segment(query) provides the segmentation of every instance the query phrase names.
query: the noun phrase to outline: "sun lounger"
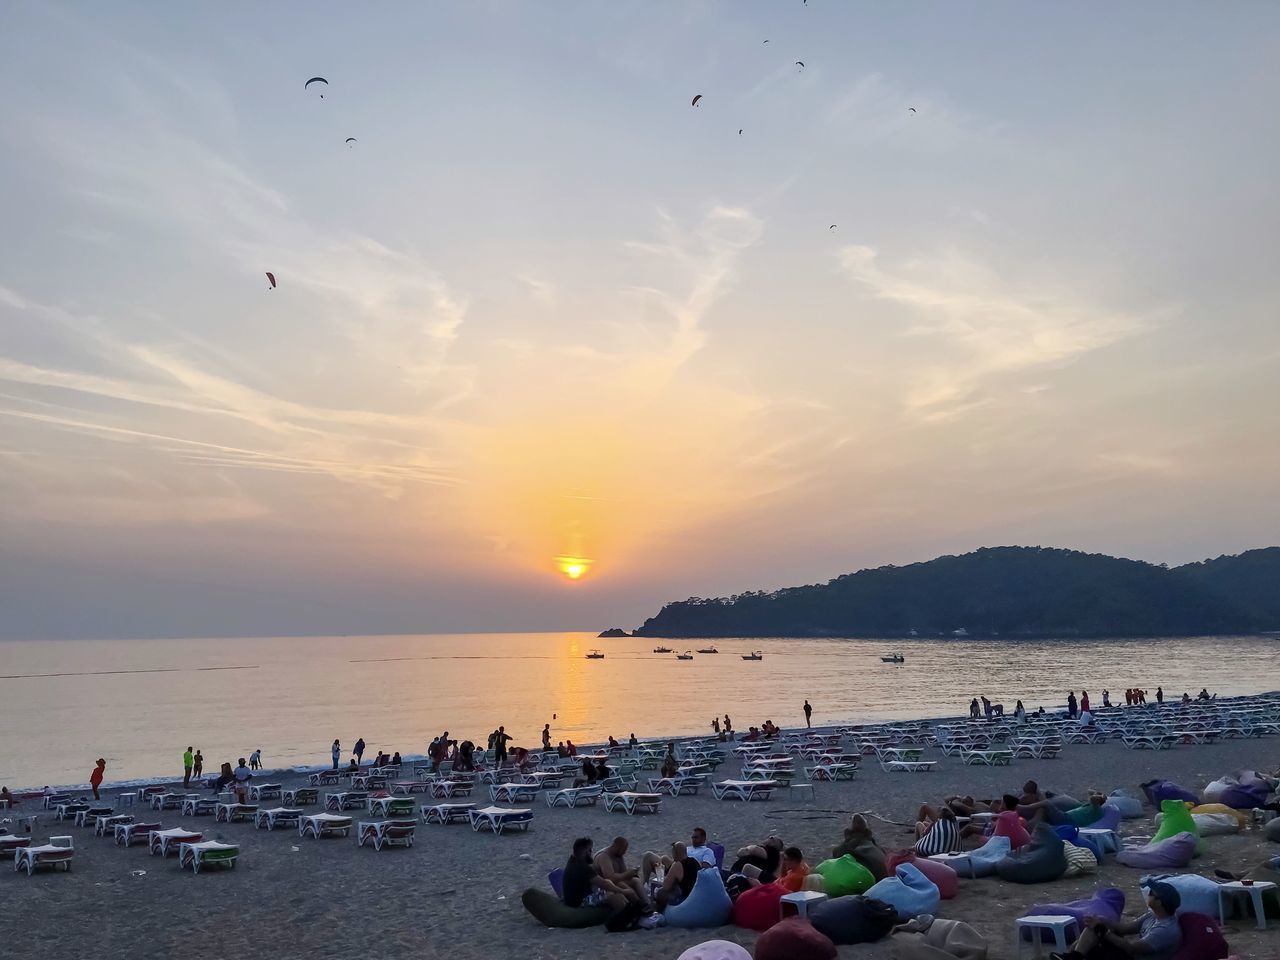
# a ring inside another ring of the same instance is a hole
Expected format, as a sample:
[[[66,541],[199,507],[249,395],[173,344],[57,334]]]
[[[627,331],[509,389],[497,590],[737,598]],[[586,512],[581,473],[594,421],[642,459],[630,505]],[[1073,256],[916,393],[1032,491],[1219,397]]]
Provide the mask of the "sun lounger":
[[[369,793],[362,791],[343,791],[332,793],[326,793],[325,806],[326,811],[339,811],[364,807],[369,797]]]
[[[964,750],[962,754],[962,759],[965,765],[1007,766],[1011,764],[1015,753],[1011,750]]]
[[[395,781],[390,784],[390,792],[395,795],[409,795],[415,793],[427,793],[430,785],[424,781],[414,780],[412,781]]]
[[[85,808],[75,812],[75,825],[81,827],[88,826],[94,824],[99,816],[111,816],[114,812],[114,808],[107,806],[85,806]]]
[[[256,829],[261,829],[264,825],[269,831],[273,831],[276,826],[296,826],[305,812],[300,809],[283,806],[264,810],[258,810],[254,817],[254,824]]]
[[[881,768],[889,772],[931,772],[936,765],[937,761],[903,760],[891,760],[881,759],[880,764]]]
[[[597,782],[604,792],[619,792],[628,790],[632,790],[638,785],[636,776],[629,776],[614,775],[604,778]]]
[[[416,824],[415,820],[388,820],[379,822],[361,822],[358,826],[358,846],[363,846],[367,840],[372,842],[375,850],[380,851],[384,845],[398,845],[409,847],[413,845]]]
[[[341,774],[337,771],[322,771],[308,775],[308,782],[312,787],[316,787],[328,785],[338,785],[341,781]]]
[[[121,814],[108,814],[98,816],[95,821],[95,835],[99,836],[110,835],[114,837],[115,825],[132,823],[135,819],[133,815]]]
[[[538,790],[537,785],[517,783],[505,783],[492,785],[489,790],[491,799],[494,803],[503,802],[512,803],[533,801],[536,797]]]
[[[198,874],[201,868],[216,864],[234,870],[240,851],[238,845],[222,843],[217,841],[200,841],[202,842],[182,843],[179,848],[179,860],[181,868],[191,867],[194,874]]]
[[[258,809],[257,804],[241,804],[233,802],[219,802],[215,810],[215,820],[219,822],[232,822],[244,820],[252,820]]]
[[[15,872],[25,868],[30,877],[38,867],[47,866],[55,870],[60,864],[68,873],[71,868],[71,861],[74,856],[74,848],[69,845],[56,845],[51,842],[43,845],[19,847],[15,852]]]
[[[441,780],[429,784],[429,792],[433,798],[447,799],[459,796],[470,796],[474,786],[471,781],[447,780]]]
[[[373,791],[386,789],[389,778],[382,776],[376,776],[371,775],[357,775],[352,777],[351,784],[353,790],[360,791]]]
[[[187,797],[182,804],[181,812],[182,816],[205,816],[216,813],[218,801],[212,798],[196,797]]]
[[[557,790],[548,790],[543,793],[544,799],[548,807],[562,806],[571,807],[590,805],[594,806],[602,796],[603,790],[597,785],[586,786],[562,788]]]
[[[745,802],[755,800],[770,800],[773,791],[781,784],[776,780],[727,780],[712,784],[713,796],[718,800],[738,799]]]
[[[819,763],[813,766],[805,768],[806,776],[812,781],[824,781],[853,780],[859,767],[855,764],[841,763]]]
[[[1152,750],[1171,749],[1177,741],[1178,737],[1162,735],[1137,735],[1135,736],[1123,736],[1122,741],[1125,747],[1132,750],[1150,749]]]
[[[187,795],[174,792],[166,792],[151,795],[148,799],[153,810],[180,809],[184,800],[185,800]]]
[[[249,789],[249,800],[254,802],[272,799],[278,799],[282,797],[282,785],[277,783],[262,783],[264,784],[252,785]]]
[[[152,855],[159,852],[163,859],[172,850],[176,852],[182,843],[197,843],[203,838],[201,833],[178,828],[152,831],[149,835],[148,842],[149,850]]]
[[[305,837],[309,835],[317,839],[330,835],[338,835],[347,836],[353,825],[353,819],[348,816],[329,813],[321,813],[312,815],[300,816],[299,821],[299,837]]]
[[[533,811],[529,809],[506,808],[494,806],[472,809],[469,813],[470,822],[474,831],[478,832],[482,827],[486,827],[496,834],[501,835],[506,829],[515,828],[523,832],[526,831],[533,818]]]
[[[696,795],[699,788],[705,781],[705,777],[700,776],[680,776],[660,778],[649,778],[648,783],[650,790],[656,793],[665,793],[673,797],[683,794]]]
[[[658,814],[661,803],[661,796],[657,793],[642,793],[629,791],[614,793],[603,793],[606,810],[610,812],[621,811],[629,815],[634,815],[638,811]]]
[[[368,806],[372,815],[390,818],[399,817],[416,817],[417,813],[416,801],[408,797],[387,796],[368,799]]]
[[[115,825],[115,841],[116,845],[131,846],[134,841],[147,841],[151,832],[163,829],[161,823],[147,823],[132,822]]]
[[[60,822],[66,820],[74,820],[78,813],[89,809],[89,804],[82,801],[70,801],[56,805],[55,810],[55,819]]]
[[[17,849],[30,846],[31,842],[30,838],[25,836],[20,836],[0,835],[0,855],[6,855],[15,852]]]
[[[421,809],[424,823],[434,823],[445,825],[456,822],[469,822],[469,813],[477,808],[475,803],[442,803]]]
[[[310,787],[282,790],[281,802],[284,807],[298,807],[314,804],[318,802],[319,793],[318,789]]]

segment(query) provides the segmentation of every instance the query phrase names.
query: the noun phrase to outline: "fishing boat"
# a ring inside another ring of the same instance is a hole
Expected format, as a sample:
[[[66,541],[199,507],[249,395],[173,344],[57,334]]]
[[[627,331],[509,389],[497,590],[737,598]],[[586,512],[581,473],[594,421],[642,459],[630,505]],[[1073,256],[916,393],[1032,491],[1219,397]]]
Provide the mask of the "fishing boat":
[[[754,651],[747,655],[742,655],[741,659],[745,661],[759,661],[763,659],[761,651]]]
[[[890,656],[883,656],[880,658],[882,662],[899,664],[905,662],[905,657],[896,653]]]
[[[652,652],[656,654],[664,654],[673,652],[672,649],[661,645],[655,647]]]
[[[718,654],[718,649],[713,645],[712,647],[697,650],[697,653],[702,654]]]
[[[586,656],[587,659],[603,659],[606,657],[604,653],[597,649],[592,649]]]
[[[694,657],[691,651],[686,650],[683,654],[677,654],[676,659],[681,660],[692,660]]]

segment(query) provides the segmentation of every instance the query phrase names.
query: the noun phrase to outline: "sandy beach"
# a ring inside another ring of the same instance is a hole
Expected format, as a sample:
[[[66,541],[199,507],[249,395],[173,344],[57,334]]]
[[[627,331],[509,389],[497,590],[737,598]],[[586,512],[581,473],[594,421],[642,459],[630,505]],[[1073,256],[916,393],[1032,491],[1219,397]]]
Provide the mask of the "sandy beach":
[[[938,765],[928,774],[886,773],[869,757],[853,782],[816,784],[816,800],[797,801],[781,790],[772,801],[746,804],[715,801],[706,788],[697,795],[665,799],[659,815],[629,817],[597,807],[549,809],[539,800],[530,832],[495,836],[458,826],[420,826],[412,849],[357,848],[355,839],[300,840],[296,830],[256,831],[251,823],[215,824],[211,817],[185,818],[172,811],[154,814],[166,827],[181,826],[240,843],[243,855],[235,871],[183,872],[173,856],[163,861],[140,846],[124,849],[86,829],[58,823],[42,811],[34,836],[73,834],[76,850],[73,872],[22,874],[0,869],[7,924],[0,955],[126,957],[142,946],[171,958],[207,956],[212,948],[243,958],[421,955],[461,958],[595,958],[607,951],[641,960],[674,960],[687,946],[717,937],[752,945],[757,934],[740,929],[639,931],[625,934],[545,929],[524,911],[518,898],[525,887],[547,885],[547,871],[563,865],[574,837],[591,836],[598,850],[617,834],[630,839],[632,863],[647,849],[663,849],[698,825],[731,850],[775,833],[802,849],[811,864],[827,857],[852,813],[867,810],[891,820],[910,820],[917,805],[955,792],[991,797],[1034,778],[1046,789],[1083,796],[1088,789],[1132,788],[1158,775],[1197,791],[1214,778],[1240,768],[1274,769],[1278,760],[1274,738],[1237,740],[1158,752],[1131,752],[1118,743],[1067,745],[1057,760],[1018,760],[1010,767],[973,767],[928,748]],[[1012,920],[1033,903],[1075,899],[1102,885],[1122,888],[1131,907],[1137,904],[1139,871],[1107,862],[1099,873],[1037,886],[1017,886],[994,879],[962,880],[958,898],[943,902],[939,915],[967,921],[988,938],[991,958],[1012,957]],[[1255,831],[1211,839],[1192,870],[1211,877],[1215,866],[1240,871],[1280,850]],[[1280,930],[1254,931],[1251,921],[1231,924],[1226,935],[1240,958],[1280,956]],[[886,850],[911,844],[909,829],[873,820],[878,840]],[[890,940],[872,946],[841,947],[841,956],[890,957]],[[1127,835],[1153,833],[1149,817],[1123,823]],[[734,776],[739,764],[732,758],[712,779]],[[298,776],[269,778],[299,785]],[[37,812],[29,801],[17,813]]]

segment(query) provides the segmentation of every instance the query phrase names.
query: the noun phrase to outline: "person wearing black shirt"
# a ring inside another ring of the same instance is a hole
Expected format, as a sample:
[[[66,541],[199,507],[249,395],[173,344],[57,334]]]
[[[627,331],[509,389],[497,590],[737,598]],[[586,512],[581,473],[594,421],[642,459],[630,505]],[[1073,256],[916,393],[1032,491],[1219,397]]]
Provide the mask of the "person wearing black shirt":
[[[608,906],[617,911],[624,907],[627,899],[625,889],[618,884],[601,876],[593,861],[593,843],[590,838],[585,837],[575,840],[571,856],[566,865],[562,882],[562,900],[568,907]]]
[[[738,858],[730,868],[730,874],[742,873],[744,866],[750,865],[759,869],[760,873],[758,878],[761,883],[770,883],[777,879],[782,852],[785,846],[782,840],[776,836],[771,836],[761,845],[752,845],[739,849],[737,853]]]

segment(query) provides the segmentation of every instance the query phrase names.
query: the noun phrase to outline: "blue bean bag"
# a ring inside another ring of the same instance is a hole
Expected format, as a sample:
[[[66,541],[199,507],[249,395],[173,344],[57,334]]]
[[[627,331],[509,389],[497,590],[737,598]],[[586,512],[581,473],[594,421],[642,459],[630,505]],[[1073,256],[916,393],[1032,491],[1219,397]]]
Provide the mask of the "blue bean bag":
[[[1100,817],[1089,826],[1094,829],[1101,829],[1118,830],[1123,816],[1121,810],[1109,801],[1102,804]]]
[[[1026,909],[1023,914],[1027,916],[1073,916],[1082,930],[1085,917],[1095,916],[1118,923],[1122,917],[1125,901],[1125,897],[1122,891],[1116,888],[1106,888],[1096,891],[1092,897],[1061,903],[1037,904]],[[1053,932],[1042,929],[1041,933],[1043,942],[1053,942]],[[1024,929],[1021,936],[1024,941],[1031,942],[1031,929]]]
[[[1280,817],[1269,820],[1264,828],[1264,834],[1268,840],[1275,842],[1280,842]]]
[[[1093,856],[1095,860],[1095,865],[1102,862],[1104,858],[1101,842],[1095,837],[1088,835],[1081,835],[1079,829],[1071,825],[1058,825],[1053,828],[1055,833],[1066,844],[1070,844],[1088,850]],[[1070,851],[1066,851],[1068,856],[1070,862]]]
[[[911,863],[902,863],[895,869],[895,876],[886,878],[873,885],[865,894],[867,898],[879,900],[892,906],[902,918],[909,918],[922,914],[935,912],[941,899],[938,887]]]
[[[1179,915],[1186,912],[1217,914],[1218,908],[1219,884],[1208,878],[1195,874],[1151,874],[1142,877],[1138,884],[1145,894],[1153,882],[1160,881],[1165,882],[1174,887],[1179,893],[1181,902],[1175,913]]]
[[[698,871],[694,887],[686,899],[676,906],[668,907],[664,914],[668,926],[690,928],[723,926],[728,923],[733,913],[733,905],[719,871],[712,869],[703,869]]]
[[[1048,882],[1059,879],[1066,873],[1068,865],[1062,841],[1048,823],[1040,823],[1032,835],[1031,843],[1012,853],[997,864],[996,873],[1000,878],[1010,882],[1027,884]]]
[[[1120,811],[1122,819],[1133,819],[1144,816],[1142,801],[1123,789],[1116,789],[1108,796],[1106,804],[1113,806]]]
[[[874,942],[886,936],[897,922],[897,911],[893,906],[877,900],[855,895],[836,898],[818,904],[808,912],[813,926],[836,944],[853,944]]]
[[[1123,849],[1116,857],[1116,862],[1127,867],[1150,869],[1180,869],[1188,866],[1195,852],[1197,837],[1190,833],[1179,833],[1172,837],[1158,841],[1154,841],[1142,847]]]
[[[1197,804],[1201,801],[1198,796],[1170,781],[1164,780],[1152,780],[1141,786],[1149,802],[1157,808],[1161,807],[1164,800],[1173,799]]]
[[[1247,810],[1263,806],[1266,802],[1269,792],[1263,787],[1252,785],[1237,784],[1228,788],[1217,798],[1218,802],[1234,809]]]
[[[997,864],[1012,853],[1010,838],[1003,836],[992,836],[981,846],[970,852],[969,856],[972,867],[972,876],[983,877],[994,875],[996,871]]]

